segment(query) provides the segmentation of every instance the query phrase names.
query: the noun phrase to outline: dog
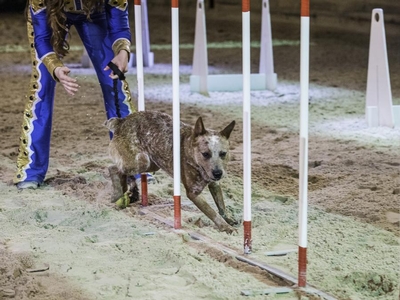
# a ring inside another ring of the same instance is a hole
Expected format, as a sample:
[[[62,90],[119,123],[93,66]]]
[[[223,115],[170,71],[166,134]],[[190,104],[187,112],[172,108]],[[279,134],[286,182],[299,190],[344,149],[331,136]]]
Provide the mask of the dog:
[[[173,177],[173,118],[167,114],[156,111],[139,111],[122,118],[111,118],[104,124],[113,134],[109,147],[109,153],[115,165],[110,166],[109,170],[113,188],[112,202],[118,201],[128,190],[127,182],[129,177],[135,174],[150,172],[154,172],[160,169],[164,170],[169,176]],[[193,127],[182,122],[180,123],[181,157],[181,180],[185,188],[187,197],[211,220],[215,223],[219,230],[230,234],[237,231],[233,226],[239,224],[226,209],[221,188],[218,181],[226,175],[226,169],[229,158],[229,137],[235,126],[234,120],[220,132],[205,128],[200,116]],[[201,194],[207,185],[218,209],[218,215]]]

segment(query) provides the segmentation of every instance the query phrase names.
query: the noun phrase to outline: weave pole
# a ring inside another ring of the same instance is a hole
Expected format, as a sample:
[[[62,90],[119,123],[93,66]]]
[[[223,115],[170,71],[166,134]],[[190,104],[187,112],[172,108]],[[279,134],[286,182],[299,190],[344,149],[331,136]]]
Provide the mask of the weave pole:
[[[144,90],[143,59],[142,28],[142,15],[141,0],[134,0],[135,22],[135,32],[136,54],[136,63],[137,77],[138,99],[138,110],[141,111],[145,110],[144,103]],[[147,174],[141,174],[141,202],[142,206],[147,206],[148,204]]]
[[[179,82],[179,5],[178,0],[171,0],[172,42],[172,71],[173,93],[173,162],[174,200],[174,229],[181,229],[181,194],[180,187],[181,175],[180,152],[180,117]]]
[[[137,73],[138,95],[138,110],[141,111],[145,110],[144,103],[144,91],[143,58],[143,54],[142,31],[142,15],[141,0],[134,0],[135,16],[135,30],[136,52],[136,65]]]
[[[243,227],[244,225],[244,254],[250,254],[252,249],[251,228],[251,121],[250,98],[250,40],[250,0],[242,0],[242,44],[243,92],[243,170],[244,192]]]
[[[309,34],[310,30],[309,9],[309,0],[301,0],[301,37],[300,70],[300,150],[300,155],[299,159],[300,163],[299,178],[299,240],[298,263],[298,287],[306,287],[306,275],[307,259],[306,255],[307,245],[307,220],[308,198],[308,129],[309,83]]]

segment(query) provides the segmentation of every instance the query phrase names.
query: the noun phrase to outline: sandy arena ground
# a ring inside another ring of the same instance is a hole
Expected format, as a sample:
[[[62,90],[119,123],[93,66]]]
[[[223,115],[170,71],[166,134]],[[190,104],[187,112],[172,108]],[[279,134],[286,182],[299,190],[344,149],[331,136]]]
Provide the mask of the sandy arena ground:
[[[1,101],[0,129],[2,137],[0,148],[0,299],[245,299],[241,291],[252,291],[251,299],[318,299],[322,297],[296,291],[283,295],[259,295],[267,288],[291,285],[277,280],[258,268],[250,266],[205,243],[191,239],[186,233],[178,233],[148,216],[140,214],[138,202],[123,210],[118,210],[109,202],[111,187],[107,169],[111,162],[107,153],[108,133],[103,124],[105,116],[100,89],[92,69],[79,69],[82,50],[77,34],[72,34],[72,51],[66,60],[81,85],[79,93],[71,98],[58,86],[55,104],[50,167],[44,186],[37,190],[18,192],[12,183],[17,153],[24,98],[30,79],[30,60],[23,14],[0,14],[0,87]],[[400,265],[400,128],[367,128],[364,115],[370,23],[365,21],[343,23],[342,27],[326,24],[321,17],[311,19],[310,75],[310,94],[308,283],[339,299],[399,299]],[[253,253],[249,256],[297,277],[297,253],[279,257],[266,256],[267,251],[298,248],[299,60],[299,21],[297,16],[272,15],[275,71],[278,75],[278,88],[274,91],[252,91],[252,171]],[[238,219],[242,218],[243,197],[242,170],[242,92],[213,92],[206,96],[190,92],[189,82],[193,52],[195,13],[193,5],[183,5],[181,9],[180,43],[187,45],[181,49],[181,119],[191,125],[201,115],[207,128],[222,129],[233,119],[238,122],[231,136],[232,160],[229,165],[228,176],[221,183],[228,204]],[[156,65],[144,70],[146,109],[157,110],[172,114],[170,9],[149,7],[150,37]],[[207,10],[208,41],[220,46],[208,49],[210,73],[241,73],[241,14],[239,5],[219,5],[213,10]],[[243,244],[242,226],[234,236],[218,232],[204,215],[183,195],[182,221],[184,230],[198,232],[242,254]],[[394,105],[400,105],[400,25],[391,23],[386,26],[389,62]],[[172,204],[172,179],[158,171],[156,184],[149,185],[151,210],[172,221],[173,207],[154,204]],[[255,12],[252,16],[252,41],[259,41],[260,17]],[[133,96],[137,98],[136,71],[133,67],[127,76]],[[252,71],[257,72],[259,48],[252,47]],[[358,28],[358,34],[344,28]],[[205,191],[208,200],[212,203],[209,193]]]

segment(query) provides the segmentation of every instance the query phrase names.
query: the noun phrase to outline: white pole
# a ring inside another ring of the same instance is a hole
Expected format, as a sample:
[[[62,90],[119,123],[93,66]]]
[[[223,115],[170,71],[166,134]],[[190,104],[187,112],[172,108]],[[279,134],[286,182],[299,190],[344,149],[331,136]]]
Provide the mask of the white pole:
[[[174,210],[175,214],[174,223],[174,228],[177,229],[181,227],[180,208],[180,198],[181,194],[180,189],[181,175],[180,152],[180,113],[179,90],[179,25],[179,9],[178,0],[172,0],[171,3],[172,29],[172,70],[173,92],[173,161],[174,183]]]
[[[145,110],[144,97],[144,86],[143,63],[143,54],[142,31],[142,26],[141,5],[140,0],[135,0],[135,20],[136,54],[136,64],[137,74],[138,96],[138,110],[141,111]]]
[[[309,0],[302,0],[301,5],[301,46],[300,69],[300,143],[299,190],[299,262],[298,285],[301,287],[305,287],[306,283],[306,260],[307,238],[307,220],[308,198],[308,120],[309,98],[309,33],[310,29],[309,10]]]
[[[262,0],[262,14],[261,35],[260,56],[259,69],[259,73],[269,74],[269,75],[274,73],[272,45],[272,36],[270,23],[269,2],[268,0]]]
[[[154,53],[150,51],[150,39],[149,34],[148,17],[147,4],[147,0],[141,0],[142,16],[142,31],[143,53],[143,65],[147,67],[150,67],[154,65]]]
[[[250,71],[251,73],[250,64],[250,0],[242,0],[242,47],[243,63],[242,61],[243,69],[243,164],[244,196],[244,213],[243,217],[244,229],[244,253],[247,254],[251,253],[251,177],[251,121],[250,88]]]
[[[275,90],[277,83],[277,75],[274,71],[273,54],[272,36],[271,27],[270,13],[269,8],[269,0],[262,0],[262,12],[261,35],[260,57],[259,68],[259,73],[265,74],[266,84],[266,88],[270,90]]]
[[[196,17],[195,33],[194,46],[193,63],[192,74],[198,76],[199,80],[199,92],[205,94],[209,93],[208,92],[207,82],[208,78],[208,57],[207,46],[206,29],[206,25],[204,5],[204,0],[197,0]]]
[[[391,87],[387,51],[383,9],[373,9],[371,21],[370,40],[367,78],[366,101],[366,113],[368,126],[385,126],[393,128],[395,124],[395,120],[393,112],[393,107]]]

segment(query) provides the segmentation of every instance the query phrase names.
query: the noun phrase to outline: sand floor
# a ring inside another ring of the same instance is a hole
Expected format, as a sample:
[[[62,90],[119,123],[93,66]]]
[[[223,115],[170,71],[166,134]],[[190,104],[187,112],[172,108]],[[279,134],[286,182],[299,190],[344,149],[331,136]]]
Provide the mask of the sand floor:
[[[1,101],[0,129],[2,136],[0,153],[0,299],[244,299],[242,291],[252,291],[251,299],[320,299],[324,297],[298,291],[290,285],[270,276],[267,272],[242,262],[209,244],[189,238],[188,232],[198,232],[242,255],[243,249],[243,228],[239,225],[237,234],[220,233],[200,211],[183,195],[182,219],[184,231],[178,232],[140,212],[141,206],[138,202],[121,211],[110,204],[111,184],[107,169],[111,162],[108,156],[108,132],[104,126],[105,116],[101,93],[93,70],[80,68],[81,47],[77,34],[72,35],[73,49],[66,60],[82,87],[76,97],[70,97],[58,86],[54,112],[50,167],[44,186],[37,190],[20,192],[12,185],[25,95],[30,77],[30,64],[24,16],[15,14],[1,14],[0,33],[0,85]],[[339,299],[399,299],[400,265],[400,128],[368,128],[365,119],[365,96],[368,61],[369,23],[361,21],[352,25],[365,29],[355,36],[348,31],[328,28],[320,18],[311,22],[310,73],[309,200],[308,229],[308,283]],[[274,65],[279,80],[276,91],[252,91],[252,220],[253,252],[250,257],[297,277],[297,252],[277,257],[266,256],[267,251],[298,248],[299,111],[299,24],[297,18],[273,15]],[[241,92],[210,92],[208,96],[191,92],[189,82],[193,53],[194,7],[182,6],[180,41],[189,46],[181,48],[181,120],[192,125],[201,115],[207,128],[222,129],[233,119],[238,123],[231,136],[231,159],[227,176],[221,183],[227,204],[241,221],[243,212],[243,129]],[[149,7],[150,36],[156,64],[144,71],[146,109],[157,110],[172,114],[170,15],[168,8]],[[241,19],[234,4],[207,11],[208,40],[218,45],[208,50],[210,73],[237,73],[241,71]],[[150,211],[173,221],[172,179],[162,172],[156,172],[157,183],[149,186]],[[400,105],[400,40],[398,26],[391,24],[387,27],[389,63],[394,104]],[[262,291],[274,287],[292,287],[293,292],[283,295],[259,295]],[[260,16],[255,15],[252,21],[252,41],[259,41]],[[136,71],[133,67],[127,77],[133,96],[137,98]],[[252,71],[257,72],[259,48],[252,47]],[[212,197],[205,191],[205,195],[212,205]]]

